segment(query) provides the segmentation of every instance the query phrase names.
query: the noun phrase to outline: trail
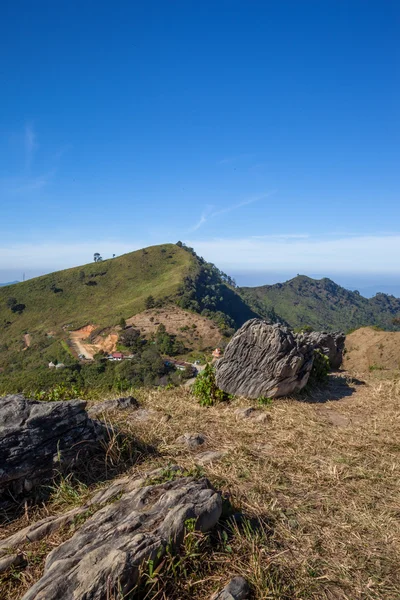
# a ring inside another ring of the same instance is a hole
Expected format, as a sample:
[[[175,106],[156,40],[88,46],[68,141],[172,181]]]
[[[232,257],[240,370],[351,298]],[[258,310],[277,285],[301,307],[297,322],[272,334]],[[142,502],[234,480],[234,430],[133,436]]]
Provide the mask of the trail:
[[[92,344],[84,342],[84,338],[85,340],[96,327],[89,325],[78,330],[70,332],[70,339],[72,350],[76,352],[77,356],[82,355],[87,359],[92,360],[94,356],[99,350]]]

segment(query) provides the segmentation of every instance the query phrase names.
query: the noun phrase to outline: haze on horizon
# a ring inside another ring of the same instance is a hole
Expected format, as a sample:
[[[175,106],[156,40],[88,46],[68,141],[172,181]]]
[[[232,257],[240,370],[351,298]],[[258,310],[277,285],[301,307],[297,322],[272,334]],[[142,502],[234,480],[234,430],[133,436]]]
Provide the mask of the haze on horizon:
[[[400,296],[400,173],[399,164],[400,118],[399,41],[400,5],[395,1],[327,0],[322,4],[312,0],[271,2],[236,0],[198,3],[150,1],[146,3],[63,3],[56,6],[42,0],[34,3],[5,1],[0,28],[2,90],[0,123],[0,283],[90,262],[96,250],[106,257],[155,244],[181,240],[247,286],[286,280],[300,273],[319,278],[325,276],[369,296],[380,290]]]

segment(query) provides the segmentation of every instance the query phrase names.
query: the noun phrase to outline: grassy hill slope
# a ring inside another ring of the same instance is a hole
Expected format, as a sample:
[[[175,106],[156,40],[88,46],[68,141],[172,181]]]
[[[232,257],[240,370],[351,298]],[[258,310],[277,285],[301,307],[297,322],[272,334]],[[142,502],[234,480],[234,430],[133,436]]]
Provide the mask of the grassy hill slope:
[[[97,263],[93,263],[53,273],[0,289],[0,339],[22,334],[25,330],[31,332],[56,330],[66,325],[71,329],[79,328],[88,323],[94,323],[99,326],[116,325],[121,317],[127,318],[145,309],[145,299],[151,295],[157,300],[176,295],[184,277],[188,275],[195,262],[192,256],[173,244],[155,246]],[[13,297],[26,306],[21,314],[13,314],[6,302],[9,297]]]
[[[196,255],[192,249],[180,244],[167,244],[147,248],[115,258],[53,273],[0,289],[0,373],[3,383],[10,374],[22,380],[28,372],[32,374],[39,368],[46,369],[49,362],[56,361],[74,365],[78,352],[71,341],[72,332],[89,325],[95,334],[103,330],[116,335],[121,317],[128,321],[146,308],[146,300],[152,295],[156,307],[169,306],[179,311],[177,305],[187,313],[190,322],[194,312],[201,313],[202,317],[210,319],[210,327],[216,322],[218,331],[230,335],[234,329],[255,314],[217,268]]]
[[[251,288],[247,287],[238,289],[244,300],[257,312],[263,316],[270,317],[275,314],[292,327],[310,326],[316,329],[327,329],[331,330],[340,329],[346,331],[350,329],[367,325],[373,325],[382,327],[386,329],[396,329],[399,325],[392,321],[400,315],[400,299],[383,294],[378,294],[372,299],[365,298],[358,293],[347,290],[327,278],[317,280],[300,275],[284,283]]]

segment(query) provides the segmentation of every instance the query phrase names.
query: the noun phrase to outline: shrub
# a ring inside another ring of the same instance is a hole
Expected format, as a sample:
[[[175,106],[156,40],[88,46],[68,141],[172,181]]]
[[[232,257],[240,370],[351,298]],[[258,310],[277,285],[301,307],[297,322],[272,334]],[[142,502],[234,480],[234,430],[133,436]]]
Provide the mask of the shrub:
[[[232,398],[232,396],[221,390],[217,387],[215,379],[215,370],[208,362],[203,372],[198,375],[192,389],[194,396],[198,398],[200,405],[205,406],[210,406],[222,401],[226,401]]]
[[[321,385],[325,385],[327,382],[330,369],[329,358],[319,350],[314,350],[314,360],[309,379],[307,385],[311,387]]]

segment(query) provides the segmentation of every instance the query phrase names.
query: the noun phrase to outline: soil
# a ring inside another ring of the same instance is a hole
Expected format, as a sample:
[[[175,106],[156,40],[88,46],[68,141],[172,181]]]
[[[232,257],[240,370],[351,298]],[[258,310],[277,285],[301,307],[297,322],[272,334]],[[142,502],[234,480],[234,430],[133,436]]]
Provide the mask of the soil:
[[[346,341],[346,351],[343,365],[344,369],[358,373],[363,373],[374,370],[393,370],[400,369],[400,332],[389,332],[376,330],[370,327],[366,327],[357,330],[347,336]]]
[[[219,347],[223,338],[220,331],[216,324],[206,318],[194,313],[186,311],[176,306],[169,306],[159,309],[150,309],[136,315],[126,320],[127,324],[139,329],[144,337],[148,337],[155,332],[160,324],[164,325],[168,333],[174,335],[185,344],[186,347],[196,350],[201,350]]]
[[[75,331],[69,332],[72,349],[76,352],[77,355],[83,355],[87,359],[93,359],[93,356],[99,351],[95,345],[85,342],[85,341],[94,330],[96,326],[92,325],[88,325],[84,327]]]

